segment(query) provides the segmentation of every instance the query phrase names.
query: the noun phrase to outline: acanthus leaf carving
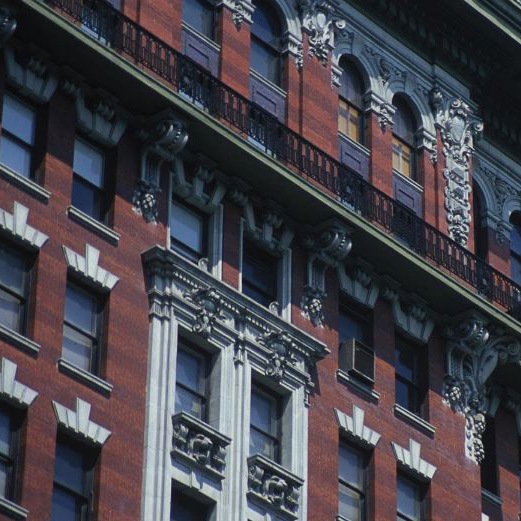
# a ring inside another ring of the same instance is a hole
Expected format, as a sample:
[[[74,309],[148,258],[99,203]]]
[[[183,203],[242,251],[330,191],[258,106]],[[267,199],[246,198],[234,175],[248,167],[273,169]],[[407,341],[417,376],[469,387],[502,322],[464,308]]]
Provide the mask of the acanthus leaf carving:
[[[184,297],[193,302],[198,307],[192,329],[196,333],[206,338],[210,336],[216,321],[222,317],[222,299],[218,293],[212,288],[197,288],[186,293]]]
[[[267,376],[273,377],[277,381],[282,380],[287,366],[296,362],[296,345],[288,334],[284,332],[269,332],[257,338],[258,342],[268,348],[270,351],[265,372]]]

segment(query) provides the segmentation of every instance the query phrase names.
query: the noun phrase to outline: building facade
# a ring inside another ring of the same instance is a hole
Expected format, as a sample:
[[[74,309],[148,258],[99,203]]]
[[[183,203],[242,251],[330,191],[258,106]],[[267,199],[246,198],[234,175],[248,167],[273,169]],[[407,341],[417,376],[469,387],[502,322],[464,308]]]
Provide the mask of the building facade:
[[[520,516],[521,356],[521,68],[521,5],[518,1],[308,0],[7,0],[0,3],[0,122],[0,519],[111,521],[363,521],[396,519],[408,521],[511,521]]]

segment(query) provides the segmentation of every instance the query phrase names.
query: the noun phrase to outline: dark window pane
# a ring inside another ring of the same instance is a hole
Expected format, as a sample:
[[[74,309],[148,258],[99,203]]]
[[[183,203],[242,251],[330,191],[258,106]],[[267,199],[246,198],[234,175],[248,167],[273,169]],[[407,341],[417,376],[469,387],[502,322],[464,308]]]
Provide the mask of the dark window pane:
[[[171,233],[173,241],[173,247],[179,245],[182,249],[181,253],[188,252],[189,256],[198,259],[204,256],[206,236],[205,235],[205,216],[189,208],[175,200],[172,204],[170,223]]]
[[[348,60],[341,60],[340,65],[342,69],[342,75],[341,73],[339,94],[360,110],[363,106],[363,94],[364,90],[363,85],[363,81],[360,75],[354,66]]]
[[[276,455],[275,440],[272,438],[256,430],[251,429],[250,434],[250,455],[260,454],[270,459],[275,459]]]
[[[362,521],[363,505],[363,499],[360,494],[344,485],[339,485],[339,514],[349,521]]]
[[[75,175],[73,179],[71,202],[73,206],[97,220],[102,220],[102,192],[93,185],[90,184],[80,177]]]
[[[405,379],[411,382],[415,382],[416,378],[415,369],[416,361],[416,357],[415,353],[413,349],[398,345],[395,354],[395,365],[396,373]]]
[[[182,383],[185,386],[195,391],[201,391],[201,383],[202,375],[201,360],[195,356],[180,350],[177,357],[177,363],[176,378],[178,383]]]
[[[280,84],[280,57],[279,53],[270,47],[263,44],[263,43],[252,38],[251,47],[251,68],[260,75],[277,85]]]
[[[207,521],[208,519],[211,508],[209,506],[202,504],[195,499],[180,493],[179,491],[174,489],[172,492],[171,513],[170,517],[171,521]]]
[[[85,498],[80,498],[62,489],[55,487],[53,491],[52,500],[52,508],[51,521],[83,521],[81,518],[81,512],[86,504]]]
[[[90,334],[94,334],[96,330],[96,321],[97,301],[95,297],[83,291],[76,287],[69,284],[66,292],[65,319],[68,323],[85,332]]]
[[[3,410],[0,410],[0,455],[7,457],[9,457],[11,453],[12,423],[10,414]]]
[[[419,521],[420,517],[420,500],[418,487],[412,483],[402,478],[398,478],[397,503],[397,512],[409,520]]]
[[[252,425],[265,432],[272,434],[274,433],[274,414],[275,414],[273,401],[268,398],[255,392],[252,392],[251,398],[250,421]]]
[[[26,104],[7,94],[4,97],[2,121],[2,128],[18,138],[25,143],[29,145],[34,145],[35,127],[36,118],[34,110]]]
[[[27,268],[27,264],[24,257],[12,250],[0,245],[0,285],[7,289],[9,289],[18,294],[22,294],[24,290],[25,272]]]
[[[272,47],[278,48],[280,44],[280,39],[282,31],[280,21],[275,11],[267,7],[258,1],[252,17],[251,34]]]
[[[88,371],[92,370],[92,360],[94,345],[93,339],[73,329],[65,324],[63,331],[63,358],[67,360],[78,367]]]
[[[175,407],[175,412],[185,412],[199,419],[203,419],[203,399],[199,396],[180,386],[176,386]]]
[[[245,241],[244,246],[242,272],[242,287],[243,293],[262,305],[267,306],[272,302],[277,300],[277,285],[278,259],[256,248],[247,241]]]
[[[79,494],[84,493],[86,486],[86,459],[79,448],[67,443],[58,443],[56,449],[55,472],[55,481],[65,486],[69,489]]]
[[[363,462],[362,455],[358,452],[344,445],[340,446],[339,459],[339,477],[345,482],[359,489],[363,489]]]
[[[414,141],[414,133],[416,129],[416,124],[414,116],[408,104],[401,99],[395,97],[393,100],[393,105],[397,108],[393,117],[393,134],[409,145],[412,145]]]
[[[21,299],[16,297],[11,294],[6,292],[0,288],[0,324],[14,331],[20,331],[22,323],[22,313],[23,311]]]
[[[184,21],[194,29],[212,40],[214,36],[214,14],[213,7],[207,2],[203,0],[183,0],[183,6],[182,17]]]
[[[12,138],[5,132],[0,141],[0,163],[6,166],[10,169],[24,177],[30,178],[31,174],[31,149],[27,146]]]
[[[366,317],[362,317],[347,307],[341,306],[339,317],[339,339],[341,343],[349,338],[353,338],[360,341],[365,344],[370,345],[371,342],[369,326],[369,322]]]
[[[73,167],[74,173],[86,180],[90,184],[96,187],[101,188],[103,185],[104,158],[102,152],[82,140],[76,139],[74,151],[74,160]]]

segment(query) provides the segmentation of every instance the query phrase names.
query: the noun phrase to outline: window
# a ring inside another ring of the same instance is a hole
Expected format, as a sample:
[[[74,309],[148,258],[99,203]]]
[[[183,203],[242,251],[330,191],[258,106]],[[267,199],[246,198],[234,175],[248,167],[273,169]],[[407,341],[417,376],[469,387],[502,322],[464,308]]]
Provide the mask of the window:
[[[27,304],[28,290],[30,279],[30,265],[26,256],[22,255],[17,251],[9,247],[4,244],[0,243],[0,324],[10,329],[19,333],[24,334],[27,315]]]
[[[105,158],[103,152],[80,138],[76,138],[74,149],[72,199],[72,205],[91,217],[99,221],[103,221],[105,217],[106,207],[106,203],[104,195],[105,181]]]
[[[74,284],[68,282],[66,292],[63,334],[63,349],[62,354],[63,358],[81,369],[95,374],[99,372],[102,312],[102,307],[99,297]]]
[[[421,487],[416,483],[409,480],[402,476],[398,476],[397,485],[397,520],[414,521],[422,521],[423,516]]]
[[[16,497],[16,492],[17,468],[19,448],[19,434],[21,426],[20,418],[5,406],[1,403],[0,408],[0,496],[12,500]]]
[[[273,302],[277,301],[278,287],[278,269],[279,259],[273,256],[257,247],[250,241],[244,239],[243,246],[242,277],[242,292],[260,304],[267,307]]]
[[[481,485],[483,489],[495,495],[499,495],[498,478],[498,468],[496,450],[496,432],[494,418],[490,417],[486,417],[486,427],[482,439],[485,456],[480,467]]]
[[[414,134],[416,127],[414,115],[408,105],[400,98],[395,97],[392,102],[396,109],[394,116],[392,143],[392,166],[394,170],[407,177],[416,180],[415,163]]]
[[[474,233],[474,239],[475,253],[478,258],[485,261],[488,249],[487,240],[487,229],[486,225],[483,221],[485,215],[484,212],[485,207],[483,193],[477,184],[473,182],[472,194],[473,192],[473,211]]]
[[[33,175],[32,163],[34,152],[36,125],[36,111],[30,106],[9,94],[5,94],[3,100],[2,123],[2,133],[0,141],[0,163],[22,176],[30,179]]]
[[[364,521],[366,518],[366,501],[367,479],[367,455],[363,452],[350,446],[345,444],[341,444],[339,454],[339,515],[347,521]]]
[[[340,79],[338,128],[339,132],[347,136],[355,142],[363,143],[363,94],[364,90],[363,85],[363,81],[359,73],[353,65],[347,60],[343,58],[339,61],[342,69],[342,74]]]
[[[177,358],[175,406],[175,413],[184,411],[199,419],[205,421],[207,417],[207,384],[208,364],[206,359],[185,346],[178,350]]]
[[[422,390],[420,387],[420,358],[418,350],[420,348],[408,343],[403,339],[397,338],[395,353],[395,399],[397,404],[417,415],[421,416],[423,396]]]
[[[56,448],[51,521],[87,521],[92,519],[93,486],[94,470],[97,458],[97,451],[88,448],[59,433]]]
[[[194,29],[205,36],[210,39],[214,39],[214,9],[212,4],[206,0],[183,0],[182,11],[182,20]]]
[[[372,344],[371,318],[369,312],[363,312],[363,311],[347,305],[341,301],[339,311],[339,320],[338,329],[340,343],[350,338],[353,338],[365,344],[370,345]]]
[[[170,517],[171,521],[205,521],[209,519],[212,510],[211,505],[207,505],[202,503],[196,499],[182,493],[176,489],[172,489],[171,511],[171,515]]]
[[[280,461],[280,407],[279,400],[267,392],[257,387],[253,387],[251,393],[250,416],[250,455],[260,454],[274,461]]]
[[[281,44],[282,28],[279,17],[274,8],[270,6],[264,1],[257,1],[252,18],[251,33],[251,69],[263,77],[276,85],[280,85],[281,81],[281,61],[280,48]]]
[[[188,206],[174,197],[172,203],[170,219],[171,248],[191,260],[197,262],[198,260],[207,256],[208,232],[208,216],[194,207]]]
[[[510,218],[510,223],[512,224],[510,252],[511,272],[511,277],[517,284],[521,284],[521,212],[513,212]]]

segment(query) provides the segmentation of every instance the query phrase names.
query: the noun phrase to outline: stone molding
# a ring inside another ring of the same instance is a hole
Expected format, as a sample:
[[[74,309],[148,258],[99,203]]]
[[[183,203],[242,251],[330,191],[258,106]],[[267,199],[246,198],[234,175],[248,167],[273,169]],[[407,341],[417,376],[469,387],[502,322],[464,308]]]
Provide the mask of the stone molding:
[[[345,293],[352,299],[367,308],[373,309],[380,294],[380,284],[377,276],[374,272],[372,266],[368,263],[357,257],[353,262],[347,263],[342,263],[337,266],[337,272],[338,280],[341,291]]]
[[[425,301],[415,294],[404,294],[399,291],[399,284],[389,277],[382,277],[382,297],[389,302],[391,305],[396,326],[408,335],[420,343],[427,344],[434,327],[434,322],[428,309]]]
[[[381,437],[379,433],[371,429],[365,425],[364,418],[365,414],[364,410],[353,404],[352,413],[352,417],[346,414],[337,409],[334,409],[336,418],[340,429],[348,435],[350,439],[365,447],[375,448]]]
[[[351,230],[338,220],[329,220],[314,229],[309,231],[303,240],[303,246],[308,252],[306,283],[301,301],[301,309],[303,316],[309,319],[315,327],[321,327],[324,321],[323,302],[327,295],[325,291],[325,278],[326,272],[329,267],[336,269],[345,259],[349,255],[352,245],[350,236]]]
[[[470,160],[474,150],[474,140],[479,138],[483,130],[483,122],[476,117],[468,104],[458,97],[448,97],[444,95],[439,87],[434,87],[431,93],[431,102],[436,122],[436,126],[439,130],[443,146],[443,153],[445,160],[443,174],[446,181],[445,192],[445,202],[446,216],[450,237],[461,245],[466,246],[469,234],[471,217],[469,198],[471,187],[469,181],[469,172]]]
[[[40,249],[48,241],[48,236],[38,230],[27,224],[29,209],[20,203],[15,201],[13,205],[13,212],[12,214],[1,208],[0,209],[0,229],[6,232],[14,238],[18,239],[31,248]]]
[[[248,458],[248,490],[247,494],[250,500],[261,503],[286,518],[293,519],[298,519],[298,514],[299,502],[301,490],[304,483],[303,480],[274,462],[260,455],[255,455]]]
[[[29,47],[25,50],[23,55],[18,56],[17,52],[14,47],[4,47],[4,61],[7,81],[16,88],[19,93],[41,104],[48,102],[54,93],[58,85],[58,78],[56,74],[50,70],[48,56],[40,50]]]
[[[234,289],[218,280],[174,252],[156,246],[143,254],[145,269],[151,281],[149,290],[150,314],[168,320],[174,311],[178,323],[187,329],[200,331],[210,343],[226,348],[231,344],[235,346],[235,359],[238,364],[247,356],[257,371],[285,386],[292,389],[304,386],[307,393],[312,391],[313,385],[309,371],[312,364],[328,352],[326,346],[274,314],[264,307],[255,303]],[[203,306],[202,299],[212,302],[212,309]],[[205,309],[204,325],[201,326],[201,309]],[[194,303],[201,295],[199,304]]]
[[[111,291],[120,279],[116,276],[100,266],[98,264],[100,252],[99,250],[87,243],[85,244],[85,255],[82,256],[64,245],[63,250],[68,269],[90,283],[92,283],[106,291]]]
[[[252,16],[254,12],[255,8],[251,0],[223,0],[219,3],[228,8],[231,12],[234,23],[239,31],[242,26],[243,22],[252,23]]]
[[[331,52],[335,45],[335,35],[346,28],[346,20],[342,18],[336,9],[333,3],[327,0],[299,0],[298,4],[301,14],[303,30],[308,34],[308,43],[309,41],[308,54],[312,57],[316,57],[324,66],[328,63]]]
[[[447,374],[444,380],[443,397],[455,412],[462,413],[465,417],[466,442],[465,446],[466,456],[480,464],[484,457],[484,448],[482,438],[485,428],[485,415],[494,412],[499,403],[488,381],[491,375],[498,366],[507,363],[518,363],[521,359],[521,344],[518,339],[490,325],[486,319],[475,312],[463,318],[453,327],[447,328]]]
[[[190,464],[196,465],[220,480],[224,479],[225,475],[227,448],[231,442],[230,438],[220,433],[205,423],[190,415],[184,412],[176,413],[172,418],[173,429],[172,444],[172,455]]]
[[[17,364],[2,356],[1,361],[0,384],[0,399],[13,403],[20,407],[27,408],[32,404],[38,395],[38,393],[29,387],[16,380]]]
[[[111,432],[89,419],[90,416],[91,404],[77,397],[76,402],[76,410],[69,409],[53,400],[52,404],[58,424],[65,430],[78,437],[82,438],[93,445],[100,446],[104,445],[110,436]]]
[[[421,458],[421,444],[409,438],[409,446],[408,450],[400,446],[396,442],[391,442],[392,449],[398,463],[402,468],[416,477],[426,481],[431,481],[437,469],[436,467],[425,460]]]

